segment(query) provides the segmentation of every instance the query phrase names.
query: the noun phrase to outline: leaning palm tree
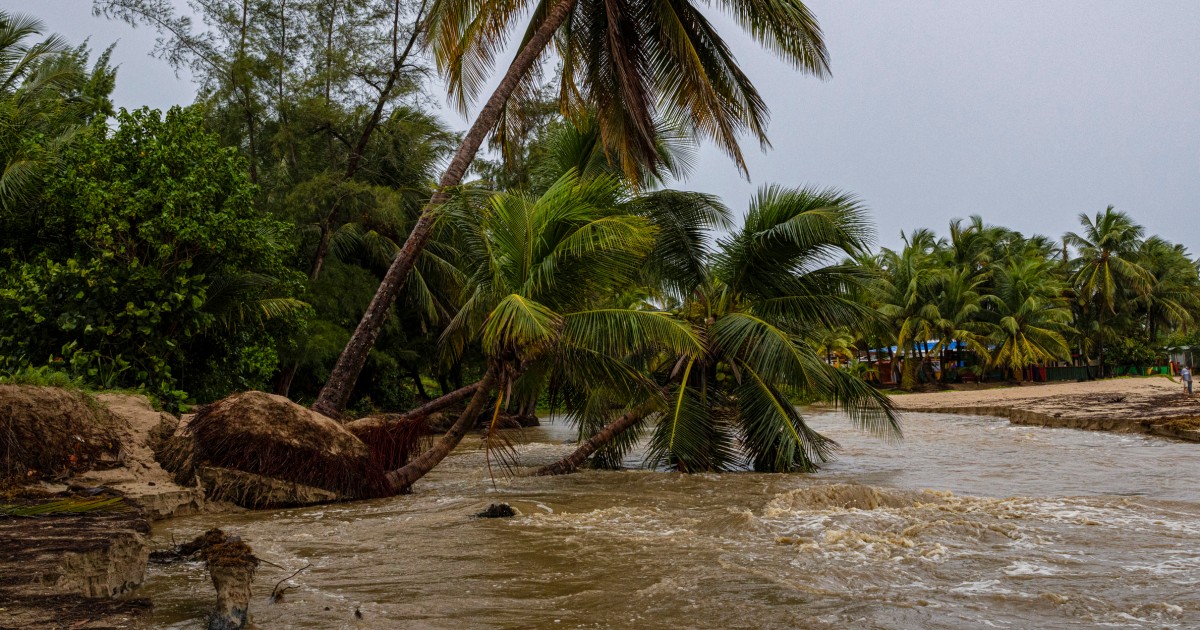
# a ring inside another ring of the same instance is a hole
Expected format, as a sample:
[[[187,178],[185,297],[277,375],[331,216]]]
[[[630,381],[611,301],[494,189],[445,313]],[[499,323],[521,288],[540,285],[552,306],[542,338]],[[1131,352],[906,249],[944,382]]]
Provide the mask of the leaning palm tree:
[[[498,392],[488,436],[496,437],[502,407],[507,400],[539,389],[550,378],[579,391],[597,387],[626,398],[651,395],[655,385],[625,361],[628,355],[655,350],[695,357],[702,343],[689,327],[664,315],[612,306],[606,298],[630,284],[654,244],[655,229],[647,219],[627,212],[629,199],[619,179],[603,176],[584,180],[571,170],[539,197],[518,191],[492,195],[482,208],[469,207],[463,199],[451,204],[447,227],[457,231],[463,245],[463,267],[474,270],[466,280],[461,308],[443,332],[440,344],[446,354],[457,357],[469,344],[480,343],[487,358],[487,368],[459,419],[435,445],[387,477],[394,491],[405,491],[449,454],[477,419],[493,390]]]
[[[1096,343],[1101,377],[1104,371],[1104,340],[1106,315],[1116,315],[1118,301],[1127,295],[1142,296],[1150,289],[1152,279],[1149,273],[1136,262],[1137,252],[1144,230],[1127,215],[1110,206],[1102,213],[1097,213],[1094,219],[1081,212],[1079,219],[1083,229],[1082,234],[1071,232],[1065,235],[1064,242],[1079,253],[1072,263],[1075,270],[1072,279],[1078,296],[1095,309],[1097,329]]]
[[[1007,371],[1017,380],[1023,380],[1026,368],[1040,363],[1069,359],[1070,351],[1063,333],[1069,330],[1071,312],[1062,294],[1062,287],[1053,271],[1053,263],[1041,258],[1013,259],[996,273],[995,282],[996,293],[985,297],[997,317],[992,338],[994,346],[991,364]]]
[[[532,16],[515,58],[477,116],[448,165],[434,195],[409,234],[313,406],[325,414],[337,414],[345,404],[388,313],[434,227],[436,217],[450,190],[460,184],[480,146],[501,122],[513,101],[534,91],[542,65],[548,61],[551,43],[559,59],[559,109],[571,119],[590,113],[598,120],[603,145],[633,179],[642,165],[658,163],[662,120],[691,136],[714,140],[745,171],[739,137],[747,133],[766,147],[767,106],[703,11],[690,0],[662,4],[643,0],[553,0],[499,3],[476,0],[437,0],[430,11],[428,39],[439,68],[448,81],[450,95],[464,111],[486,83],[497,54],[502,51],[517,19],[532,7]],[[800,0],[758,3],[735,0],[720,4],[752,37],[801,71],[824,77],[828,71],[828,56],[817,20]]]
[[[832,190],[769,188],[762,189],[752,203],[741,230],[724,239],[695,276],[675,315],[690,324],[707,342],[701,355],[677,355],[659,363],[658,379],[667,404],[649,398],[642,404],[626,404],[610,415],[610,422],[585,439],[575,452],[536,473],[559,474],[573,471],[593,454],[631,429],[657,418],[650,441],[647,464],[690,472],[746,467],[772,471],[811,470],[828,459],[837,444],[810,428],[790,400],[796,394],[831,400],[861,426],[881,435],[899,436],[898,420],[888,400],[865,382],[826,363],[815,346],[828,329],[856,325],[876,315],[848,297],[867,276],[854,266],[837,263],[837,256],[860,254],[866,249],[871,232],[861,205],[854,197]]]

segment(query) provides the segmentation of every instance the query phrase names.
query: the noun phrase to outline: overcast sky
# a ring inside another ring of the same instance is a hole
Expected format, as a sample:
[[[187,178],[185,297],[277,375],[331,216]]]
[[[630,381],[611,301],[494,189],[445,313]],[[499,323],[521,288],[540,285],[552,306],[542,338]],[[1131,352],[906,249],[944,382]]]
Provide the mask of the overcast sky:
[[[759,49],[727,19],[714,19],[774,112],[769,132],[774,148],[764,154],[753,144],[746,146],[752,181],[747,182],[721,152],[706,146],[691,179],[677,186],[718,194],[739,213],[757,186],[766,183],[831,185],[860,195],[876,217],[882,245],[895,245],[900,231],[928,225],[944,235],[949,219],[979,213],[989,222],[1056,237],[1076,227],[1079,212],[1096,213],[1111,204],[1132,214],[1149,231],[1186,245],[1200,255],[1200,36],[1200,1],[1056,0],[1052,2],[961,0],[882,1],[808,0],[825,31],[834,73],[829,82],[801,76]],[[90,36],[96,49],[119,40],[115,57],[120,66],[116,95],[117,105],[162,107],[191,102],[195,90],[161,61],[148,57],[155,34],[90,16],[91,0],[0,0],[3,10],[32,13],[75,42]],[[458,116],[447,116],[453,124],[466,125]]]

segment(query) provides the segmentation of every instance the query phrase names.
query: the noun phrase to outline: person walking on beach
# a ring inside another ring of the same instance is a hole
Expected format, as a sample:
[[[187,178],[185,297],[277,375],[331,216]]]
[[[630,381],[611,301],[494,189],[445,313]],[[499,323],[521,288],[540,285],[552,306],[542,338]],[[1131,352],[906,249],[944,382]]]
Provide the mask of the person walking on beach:
[[[1192,396],[1192,375],[1189,366],[1184,365],[1180,372],[1180,376],[1186,388],[1187,395]]]

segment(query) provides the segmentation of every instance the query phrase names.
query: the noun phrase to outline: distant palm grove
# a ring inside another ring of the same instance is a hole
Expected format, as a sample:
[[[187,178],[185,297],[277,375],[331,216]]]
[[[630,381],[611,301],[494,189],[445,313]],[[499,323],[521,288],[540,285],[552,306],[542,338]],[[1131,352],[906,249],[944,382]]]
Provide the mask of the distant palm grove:
[[[60,373],[87,387],[140,389],[171,408],[254,389],[282,394],[334,417],[469,405],[451,431],[461,433],[482,414],[524,414],[550,406],[579,426],[580,450],[542,473],[565,473],[584,463],[615,468],[639,437],[648,437],[648,465],[681,470],[812,470],[837,446],[807,426],[795,403],[825,400],[877,435],[900,430],[881,382],[909,389],[941,380],[1028,379],[1039,366],[1090,366],[1087,377],[1163,363],[1167,348],[1195,344],[1200,271],[1185,247],[1145,233],[1132,216],[1111,208],[1081,214],[1076,231],[1057,237],[1027,235],[971,216],[941,231],[907,230],[898,249],[878,248],[865,201],[848,192],[797,181],[762,186],[752,199],[725,200],[668,186],[686,180],[699,141],[713,141],[744,171],[739,137],[766,142],[767,108],[703,13],[686,0],[623,13],[626,2],[563,1],[537,5],[512,66],[465,135],[446,127],[431,104],[439,75],[464,113],[488,83],[506,33],[526,3],[389,0],[195,3],[193,19],[160,0],[96,0],[96,14],[161,30],[159,56],[196,78],[197,103],[167,111],[115,111],[110,98],[117,76],[107,54],[71,46],[29,16],[0,14],[0,375],[13,381]],[[725,7],[756,40],[803,72],[825,76],[828,62],[817,22],[799,2],[737,3]],[[399,470],[392,483],[404,489],[446,454],[433,449]]]

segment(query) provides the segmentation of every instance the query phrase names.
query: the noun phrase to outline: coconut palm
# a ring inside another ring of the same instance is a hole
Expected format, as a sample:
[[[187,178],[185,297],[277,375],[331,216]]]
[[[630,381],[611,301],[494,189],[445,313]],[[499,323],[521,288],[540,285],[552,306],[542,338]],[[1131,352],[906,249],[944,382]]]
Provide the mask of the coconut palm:
[[[1151,343],[1156,343],[1162,330],[1188,326],[1194,321],[1193,312],[1200,308],[1200,269],[1197,262],[1191,259],[1182,245],[1170,243],[1156,236],[1147,239],[1140,244],[1137,257],[1138,262],[1152,277],[1151,285],[1139,302],[1146,319],[1146,338]]]
[[[964,266],[956,266],[945,269],[938,280],[937,315],[930,323],[930,330],[939,340],[930,352],[940,354],[942,369],[941,374],[943,378],[946,372],[946,353],[956,341],[968,348],[986,361],[989,357],[989,352],[985,327],[982,319],[984,302],[980,289],[984,283],[984,275]]]
[[[1084,306],[1094,308],[1097,327],[1096,344],[1101,374],[1104,369],[1104,352],[1105,320],[1108,315],[1116,315],[1118,302],[1129,295],[1144,296],[1151,286],[1152,276],[1136,262],[1138,249],[1144,230],[1127,215],[1110,206],[1102,213],[1096,213],[1094,220],[1085,213],[1078,215],[1083,229],[1082,234],[1071,232],[1065,235],[1064,242],[1077,250],[1077,256],[1072,262],[1074,272],[1072,279],[1077,295],[1086,302]]]
[[[827,364],[815,347],[819,338],[832,327],[849,326],[874,316],[872,311],[849,298],[852,289],[868,278],[858,267],[837,263],[837,256],[862,254],[871,235],[861,204],[852,196],[833,190],[791,189],[773,186],[762,189],[752,202],[741,229],[721,241],[685,295],[675,315],[690,324],[707,342],[700,356],[679,355],[660,363],[658,378],[665,391],[666,408],[653,401],[627,405],[611,415],[609,423],[585,441],[570,456],[538,471],[541,475],[570,472],[611,439],[655,416],[647,464],[690,472],[747,467],[771,471],[812,470],[831,455],[837,444],[810,428],[790,401],[791,394],[831,400],[861,426],[877,434],[899,435],[899,425],[888,400],[862,380]]]
[[[4,130],[0,140],[0,211],[12,212],[18,204],[28,200],[40,175],[49,164],[74,127],[85,122],[85,103],[67,98],[78,93],[89,78],[80,65],[79,54],[57,35],[35,40],[45,29],[43,22],[28,16],[0,11],[0,125]]]
[[[820,331],[815,335],[816,350],[820,356],[824,356],[827,362],[832,364],[837,360],[852,361],[856,355],[856,349],[857,335],[846,326],[841,326]]]
[[[494,389],[499,391],[490,432],[494,437],[500,411],[506,400],[539,390],[550,376],[577,390],[605,387],[629,398],[654,392],[654,384],[625,362],[625,356],[655,348],[691,357],[699,353],[700,341],[686,325],[659,314],[611,306],[607,298],[630,283],[654,245],[655,229],[646,218],[627,212],[629,198],[620,180],[606,175],[584,180],[572,169],[540,196],[517,191],[491,195],[481,209],[460,198],[451,206],[446,220],[464,244],[462,267],[475,270],[467,278],[461,308],[444,331],[439,344],[453,358],[469,344],[480,342],[489,364],[466,409],[449,431],[431,448],[387,477],[396,491],[405,490],[443,459],[465,435]]]
[[[884,248],[876,264],[883,272],[876,298],[877,308],[891,326],[898,352],[903,354],[902,388],[909,389],[915,388],[917,376],[927,350],[925,342],[937,336],[939,321],[943,320],[936,301],[937,290],[943,271],[938,262],[939,254],[946,244],[929,229],[917,229],[908,234],[901,234],[904,246],[899,252]]]
[[[986,297],[997,317],[992,338],[994,346],[991,364],[1008,371],[1018,380],[1022,380],[1026,368],[1044,362],[1070,359],[1070,352],[1062,333],[1069,329],[1071,312],[1062,296],[1062,285],[1053,272],[1053,263],[1045,259],[1033,258],[1019,258],[1010,261],[995,273],[995,294]]]
[[[987,268],[993,259],[993,245],[998,239],[1001,228],[985,224],[981,216],[973,214],[968,220],[954,219],[949,223],[949,237],[945,253],[945,265],[964,268],[975,274],[986,274]]]
[[[532,8],[532,16],[517,53],[494,92],[486,101],[443,174],[437,190],[408,236],[313,407],[322,413],[337,414],[344,405],[391,306],[433,230],[436,213],[450,189],[458,186],[484,140],[501,122],[514,98],[535,91],[540,66],[548,60],[550,43],[559,58],[559,106],[570,119],[592,112],[598,120],[603,144],[631,179],[637,176],[640,164],[657,164],[663,120],[689,136],[712,139],[745,171],[738,137],[745,132],[766,146],[767,107],[708,18],[691,0],[663,4],[638,0],[553,0],[500,3],[471,0],[438,0],[431,7],[428,38],[439,69],[448,81],[450,94],[464,110],[486,82],[496,55],[503,50],[516,18]],[[828,72],[827,54],[818,22],[800,0],[760,3],[737,0],[720,4],[756,40],[801,71],[823,76]]]

